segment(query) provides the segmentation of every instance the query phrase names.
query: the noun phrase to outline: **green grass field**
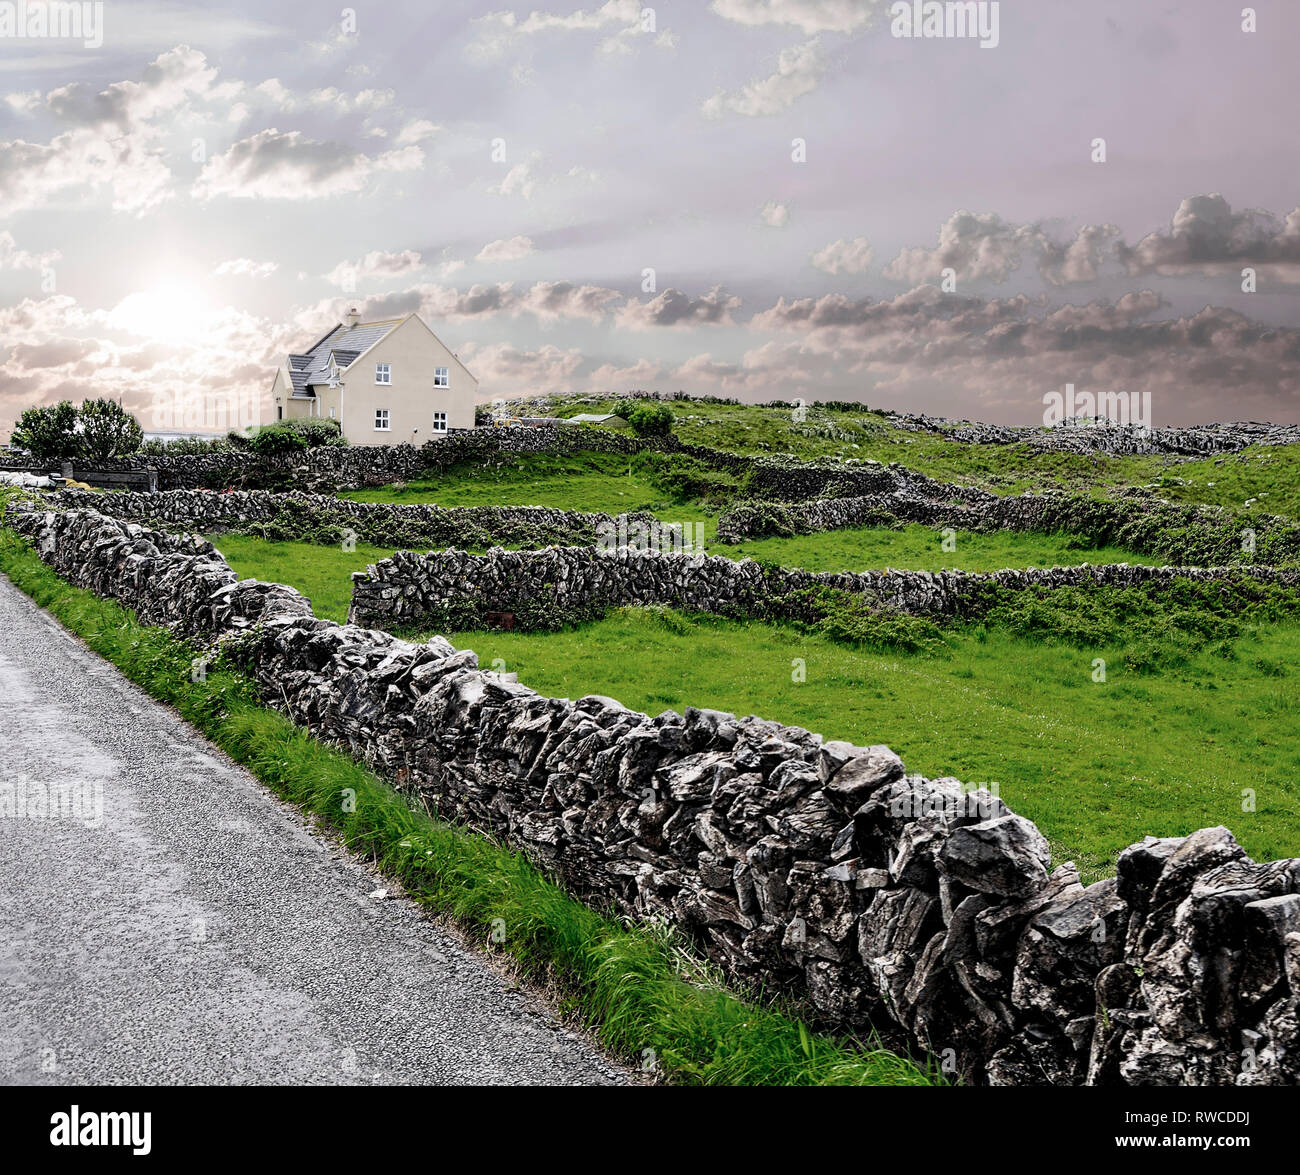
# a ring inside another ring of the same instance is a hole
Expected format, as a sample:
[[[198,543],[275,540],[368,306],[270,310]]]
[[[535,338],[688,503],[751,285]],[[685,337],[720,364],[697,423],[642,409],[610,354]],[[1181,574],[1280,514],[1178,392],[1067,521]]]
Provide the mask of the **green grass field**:
[[[510,463],[464,463],[448,470],[445,476],[414,481],[398,487],[390,486],[347,492],[340,495],[357,501],[431,503],[447,507],[498,505],[527,505],[612,514],[643,509],[666,521],[683,522],[711,519],[714,513],[678,499],[653,485],[649,476],[634,471],[630,459],[603,453],[586,453],[573,455],[525,454]]]
[[[1143,620],[1111,625],[1095,650],[1051,635],[968,629],[949,634],[949,656],[870,651],[779,625],[630,610],[575,630],[550,634],[445,633],[488,665],[498,658],[535,689],[568,697],[601,692],[650,713],[693,705],[761,715],[854,741],[888,743],[917,771],[999,784],[1004,800],[1042,826],[1060,859],[1074,858],[1091,878],[1110,872],[1116,852],[1142,835],[1178,835],[1207,824],[1224,823],[1260,858],[1300,855],[1300,693],[1292,684],[1300,670],[1300,622],[1251,624],[1230,639],[1197,643]],[[902,461],[933,476],[968,480],[1007,491],[1055,485],[1091,492],[1162,479],[1161,496],[1238,507],[1252,496],[1265,509],[1300,515],[1300,446],[1261,449],[1194,462],[1045,455],[1028,457],[1017,447],[971,446],[894,430],[873,414],[828,414],[833,425],[857,428],[856,441],[790,432],[789,413],[782,410],[675,404],[682,439],[756,453],[792,451],[809,458],[856,444],[850,455]],[[957,533],[955,551],[943,551],[938,530],[910,525],[897,530],[866,528],[708,547],[715,553],[823,570],[959,567],[969,570],[1149,560],[1118,549],[1094,549],[1066,535]],[[592,453],[575,457],[530,456],[514,467],[461,467],[428,482],[349,495],[370,501],[434,501],[446,505],[516,503],[608,512],[648,508],[669,521],[711,520],[711,510],[674,500],[621,458]],[[319,614],[343,619],[350,589],[349,573],[390,552],[361,546],[354,554],[298,543],[269,544],[238,535],[215,538],[239,574],[292,583],[312,598]],[[1107,682],[1092,681],[1094,657],[1107,662]],[[1255,812],[1243,810],[1243,788],[1255,789]],[[806,681],[790,679],[795,659],[806,663]],[[1166,644],[1179,655],[1151,659]]]
[[[880,569],[989,571],[1007,568],[1070,566],[1085,563],[1154,563],[1159,561],[1115,547],[1097,548],[1069,535],[1002,532],[988,533],[955,532],[951,551],[943,550],[944,533],[917,523],[898,530],[882,528],[856,528],[803,536],[762,538],[733,545],[715,544],[709,552],[737,559],[745,557],[816,571],[834,571]]]
[[[355,551],[346,552],[337,547],[327,547],[304,542],[271,542],[250,536],[228,533],[205,535],[221,552],[240,577],[287,584],[298,589],[311,600],[315,615],[340,622],[345,620],[351,594],[350,574],[354,571],[364,571],[367,565],[393,554],[392,550],[358,542]]]
[[[928,570],[950,569],[993,570],[1009,567],[1073,565],[1085,562],[1152,562],[1117,548],[1095,549],[1073,545],[1067,536],[999,533],[991,536],[958,532],[955,552],[943,552],[939,533],[921,525],[897,531],[871,528],[833,532],[824,535],[763,539],[733,546],[714,544],[707,547],[709,553],[737,559],[749,557],[817,571],[834,571],[890,568]],[[310,598],[317,616],[344,621],[351,593],[351,573],[394,553],[391,549],[358,542],[354,552],[305,542],[272,542],[246,535],[223,533],[204,536],[214,543],[241,577],[291,584]]]
[[[1001,784],[1004,799],[1043,826],[1060,858],[1072,857],[1093,877],[1109,871],[1114,853],[1141,835],[1176,835],[1206,824],[1225,823],[1261,858],[1300,854],[1300,694],[1292,683],[1300,673],[1300,624],[1258,625],[1216,651],[1202,650],[1181,664],[1140,674],[1124,669],[1125,658],[1147,634],[1139,624],[1131,640],[1085,649],[1005,632],[960,631],[950,636],[950,657],[869,652],[779,625],[624,609],[603,621],[556,634],[465,632],[447,634],[458,646],[476,649],[485,667],[498,658],[537,690],[558,695],[607,694],[648,713],[692,705],[760,715],[854,741],[892,745],[913,770]],[[311,598],[318,615],[344,620],[350,588],[348,574],[388,552],[360,546],[357,552],[225,535],[214,537],[239,574],[291,583]],[[1258,789],[1258,813],[1241,812],[1241,788]],[[1094,657],[1107,661],[1107,683],[1092,682]],[[795,658],[806,662],[806,682],[791,681]]]
[[[681,441],[757,456],[790,455],[807,460],[822,457],[897,462],[938,479],[974,484],[1001,494],[1055,488],[1099,495],[1122,487],[1152,485],[1157,495],[1176,501],[1240,508],[1253,496],[1262,508],[1289,517],[1300,517],[1300,445],[1249,448],[1239,453],[1188,462],[1162,457],[1122,457],[1035,452],[1026,445],[972,445],[896,428],[886,418],[866,408],[850,412],[812,408],[805,423],[794,423],[789,409],[673,401],[674,433]],[[610,401],[559,404],[556,415],[613,410],[620,402]]]
[[[1125,670],[1123,645],[1084,650],[998,632],[968,631],[955,637],[950,659],[861,651],[776,625],[628,609],[576,630],[543,635],[477,631],[445,634],[456,646],[476,649],[481,665],[519,672],[520,680],[544,693],[575,698],[592,692],[653,714],[690,705],[761,716],[860,743],[886,743],[902,756],[909,770],[999,785],[1003,800],[1044,829],[1059,860],[1074,859],[1089,879],[1111,873],[1116,852],[1145,835],[1182,835],[1206,825],[1226,824],[1258,860],[1300,855],[1300,659],[1300,623],[1261,625],[1231,643],[1231,657],[1206,650],[1175,669],[1140,675]],[[1257,812],[1242,812],[1244,788],[1256,789]],[[1094,682],[1094,657],[1107,661],[1106,682]],[[806,681],[794,682],[796,658],[806,666]]]

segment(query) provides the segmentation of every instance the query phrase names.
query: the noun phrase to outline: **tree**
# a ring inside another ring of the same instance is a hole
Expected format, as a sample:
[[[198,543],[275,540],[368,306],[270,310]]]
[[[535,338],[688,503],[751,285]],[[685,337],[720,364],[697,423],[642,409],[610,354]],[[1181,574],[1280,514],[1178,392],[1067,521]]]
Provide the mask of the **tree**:
[[[50,406],[29,408],[23,412],[11,436],[11,444],[29,452],[36,461],[57,461],[77,456],[80,451],[81,439],[77,431],[78,411],[71,402],[66,400]]]
[[[666,404],[643,403],[633,409],[628,418],[629,425],[637,436],[643,437],[664,436],[670,435],[675,418],[671,408]]]
[[[109,399],[85,400],[78,411],[78,427],[83,457],[89,460],[110,460],[139,452],[143,437],[141,428],[134,416],[126,412],[116,401]]]

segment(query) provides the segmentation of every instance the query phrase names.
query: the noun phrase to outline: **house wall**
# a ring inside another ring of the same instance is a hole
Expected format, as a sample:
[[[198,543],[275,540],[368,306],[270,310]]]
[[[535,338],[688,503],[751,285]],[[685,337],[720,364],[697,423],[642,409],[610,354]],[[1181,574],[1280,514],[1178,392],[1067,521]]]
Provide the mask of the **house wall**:
[[[393,329],[388,335],[353,363],[343,375],[342,420],[344,435],[351,445],[421,444],[438,436],[433,430],[433,412],[446,412],[448,429],[473,429],[477,380],[417,317],[410,317]],[[440,365],[449,368],[450,388],[434,388],[434,369]],[[377,408],[388,408],[390,431],[375,431],[374,415]],[[392,385],[375,384],[375,367],[386,362],[391,369]],[[322,401],[322,415],[328,414]]]

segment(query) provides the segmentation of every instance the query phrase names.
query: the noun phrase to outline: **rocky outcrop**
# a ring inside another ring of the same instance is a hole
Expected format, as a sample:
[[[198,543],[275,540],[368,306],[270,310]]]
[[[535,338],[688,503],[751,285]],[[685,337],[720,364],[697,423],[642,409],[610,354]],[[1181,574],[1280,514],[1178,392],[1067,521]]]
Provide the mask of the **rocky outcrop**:
[[[266,700],[323,739],[349,750],[446,817],[509,839],[577,892],[630,914],[670,919],[738,983],[758,982],[841,1030],[881,1029],[889,1040],[928,1050],[964,1080],[1005,1085],[1296,1085],[1300,1080],[1300,860],[1253,863],[1224,827],[1134,845],[1120,855],[1116,877],[1085,887],[1072,864],[1052,865],[1043,834],[989,791],[911,775],[888,747],[851,745],[777,723],[700,708],[650,717],[604,697],[553,699],[478,666],[476,656],[437,638],[422,644],[316,618],[301,595],[285,586],[238,580],[211,545],[83,511],[31,511],[7,519],[68,579],[136,609],[144,620],[219,646],[254,679]]]
[[[802,593],[819,588],[837,589],[863,598],[871,607],[935,619],[967,619],[981,616],[997,589],[1020,590],[1084,586],[1126,587],[1183,580],[1300,584],[1300,570],[1255,566],[1207,568],[1121,564],[1008,570],[987,573],[882,571],[819,573],[697,553],[566,547],[536,551],[492,549],[480,556],[462,551],[399,552],[354,574],[350,618],[359,623],[403,627],[454,616],[457,627],[483,621],[487,612],[515,614],[519,628],[552,629],[622,606],[666,605],[688,611],[777,619],[801,619],[807,610]]]

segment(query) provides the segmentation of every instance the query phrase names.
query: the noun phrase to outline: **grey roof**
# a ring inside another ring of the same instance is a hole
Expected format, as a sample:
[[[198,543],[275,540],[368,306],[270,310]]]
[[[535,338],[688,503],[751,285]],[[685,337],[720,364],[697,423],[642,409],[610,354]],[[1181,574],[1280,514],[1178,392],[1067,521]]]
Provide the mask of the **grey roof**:
[[[589,413],[580,413],[568,418],[568,423],[602,423],[613,420],[623,421],[627,419],[620,414],[616,413],[593,414]]]
[[[394,319],[372,323],[361,323],[354,327],[338,324],[304,354],[289,354],[289,370],[295,394],[304,394],[310,385],[328,383],[331,354],[340,368],[346,368],[362,353],[389,333],[402,320]]]

